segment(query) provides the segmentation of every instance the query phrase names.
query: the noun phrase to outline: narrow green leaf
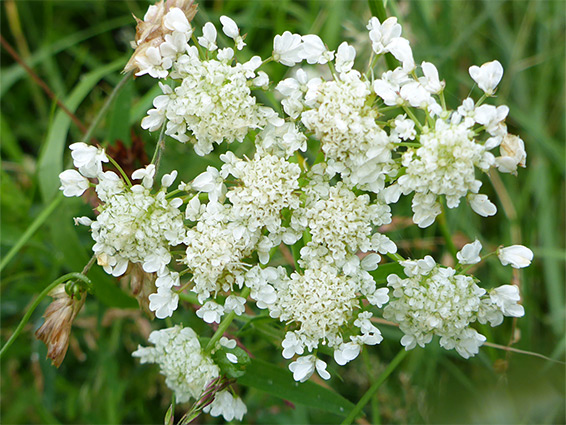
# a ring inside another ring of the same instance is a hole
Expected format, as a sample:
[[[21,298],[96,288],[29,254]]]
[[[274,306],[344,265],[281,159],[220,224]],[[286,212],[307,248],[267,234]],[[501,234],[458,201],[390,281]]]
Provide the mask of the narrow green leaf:
[[[0,133],[1,147],[3,154],[8,159],[13,161],[20,162],[23,157],[23,153],[18,143],[11,130],[8,122],[1,113],[0,116]]]
[[[32,54],[26,61],[27,65],[33,68],[42,62],[47,58],[78,44],[85,40],[113,29],[132,23],[134,19],[130,16],[123,16],[106,21],[84,30],[70,35],[51,44],[42,47]],[[0,98],[21,78],[26,75],[26,71],[17,63],[0,73]]]
[[[108,131],[105,137],[112,145],[116,140],[121,140],[125,146],[131,146],[130,123],[130,114],[133,92],[133,79],[130,79],[118,94],[115,99],[108,116]]]
[[[392,263],[380,264],[376,270],[369,272],[377,283],[382,283],[386,281],[387,277],[391,274],[398,274],[396,275],[402,274],[403,268],[399,263],[393,262]]]
[[[59,173],[63,171],[63,155],[70,124],[72,119],[62,111],[60,109],[56,114],[47,136],[45,143],[43,144],[38,163],[38,176],[40,191],[44,200],[48,200],[52,198],[57,191],[60,184],[58,177]],[[64,102],[66,106],[71,112],[75,112],[80,104],[98,82],[105,76],[119,69],[123,66],[123,59],[119,59],[102,68],[87,74],[75,88]]]
[[[294,403],[316,408],[342,416],[346,416],[347,413],[355,407],[352,403],[340,395],[330,390],[312,382],[299,383],[293,380],[292,373],[273,364],[257,359],[252,359],[246,374],[238,379],[238,383],[242,385],[258,389],[272,395]]]

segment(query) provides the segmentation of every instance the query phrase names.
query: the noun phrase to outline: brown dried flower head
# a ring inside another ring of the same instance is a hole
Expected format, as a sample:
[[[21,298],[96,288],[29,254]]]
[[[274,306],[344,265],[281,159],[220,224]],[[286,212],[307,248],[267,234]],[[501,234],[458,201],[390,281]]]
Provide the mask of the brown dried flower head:
[[[144,55],[146,50],[150,47],[159,47],[165,40],[164,38],[166,34],[170,34],[173,32],[165,26],[163,20],[168,11],[172,8],[178,8],[182,10],[189,22],[191,22],[197,11],[197,5],[193,3],[193,0],[162,0],[156,4],[149,7],[145,15],[143,20],[133,16],[137,23],[135,41],[131,42],[135,51],[125,67],[123,72],[128,72],[133,70],[140,71],[138,58]]]
[[[156,273],[149,273],[145,272],[140,264],[130,263],[126,272],[122,278],[120,279],[122,283],[129,284],[132,295],[136,298],[141,309],[152,319],[156,316],[149,308],[149,295],[156,292],[155,282],[156,278]]]
[[[64,359],[68,348],[72,324],[79,311],[80,311],[86,299],[86,293],[79,298],[71,297],[66,291],[63,283],[52,290],[49,294],[53,299],[52,303],[47,308],[44,315],[45,321],[43,325],[37,330],[35,334],[37,338],[45,343],[48,349],[47,357],[51,359],[54,366],[59,367]]]

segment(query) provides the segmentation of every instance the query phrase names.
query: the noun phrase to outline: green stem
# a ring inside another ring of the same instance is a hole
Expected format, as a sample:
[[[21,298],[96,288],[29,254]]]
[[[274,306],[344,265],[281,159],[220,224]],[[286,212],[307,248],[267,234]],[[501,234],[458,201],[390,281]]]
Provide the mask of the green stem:
[[[406,261],[400,254],[396,253],[388,253],[387,256],[397,262]]]
[[[403,348],[396,356],[391,362],[385,370],[373,384],[356,405],[350,412],[346,418],[342,423],[342,425],[347,425],[351,424],[370,400],[380,387],[401,362],[407,354],[407,351]]]
[[[410,108],[404,105],[403,104],[403,109],[411,119],[412,120],[414,121],[417,126],[421,131],[422,133],[424,130],[424,128],[420,121],[417,118],[413,112]]]
[[[379,409],[379,403],[376,396],[371,398],[371,416],[372,424],[377,425],[381,424],[381,417]],[[362,356],[366,370],[370,385],[373,384],[374,380],[373,372],[375,367],[372,367],[368,352],[368,350],[362,350]]]
[[[59,205],[63,198],[63,194],[58,194],[51,202],[38,216],[26,230],[16,243],[2,259],[0,262],[0,273],[18,252],[28,241],[33,235],[44,223],[53,212]]]
[[[211,339],[208,343],[204,351],[208,353],[215,347],[216,343],[223,335],[226,330],[232,322],[236,315],[234,311],[232,311],[222,320],[217,330],[214,334]],[[240,297],[247,298],[250,292],[250,287],[246,287],[241,291]]]
[[[100,110],[84,135],[82,139],[83,142],[88,143],[91,138],[92,134],[98,125],[102,118],[106,113],[112,102],[118,93],[124,86],[132,75],[134,71],[129,71],[131,72],[126,73],[120,82],[116,86],[111,93]]]
[[[156,176],[160,165],[160,161],[162,156],[163,151],[165,147],[165,136],[166,122],[164,122],[161,129],[157,145],[152,158],[151,163],[155,165],[155,174]]]
[[[444,209],[438,217],[438,223],[440,227],[441,232],[445,240],[446,245],[451,255],[455,258],[458,251],[452,239],[452,236],[447,224],[446,215]]]
[[[129,188],[130,186],[131,188],[132,184],[130,180],[124,171],[121,167],[112,157],[108,156],[109,162],[117,169],[124,179]]]
[[[12,335],[0,351],[0,359],[2,358],[6,351],[13,343],[17,338],[30,318],[34,311],[40,303],[49,293],[53,289],[60,284],[71,279],[78,279],[84,281],[89,286],[93,285],[89,279],[81,273],[73,272],[60,277],[54,281],[43,290],[34,301],[22,319]]]

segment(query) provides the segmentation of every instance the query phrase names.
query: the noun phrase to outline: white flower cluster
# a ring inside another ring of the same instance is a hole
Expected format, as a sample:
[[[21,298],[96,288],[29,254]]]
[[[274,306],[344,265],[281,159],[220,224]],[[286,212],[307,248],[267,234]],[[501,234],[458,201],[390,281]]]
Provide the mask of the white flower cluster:
[[[256,69],[262,64],[261,58],[255,56],[245,63],[234,63],[234,52],[232,48],[218,49],[216,42],[217,32],[213,24],[209,22],[203,28],[203,36],[199,38],[199,44],[208,50],[207,59],[201,59],[198,47],[187,44],[193,32],[184,14],[177,8],[173,8],[165,16],[164,20],[175,21],[168,26],[175,30],[161,40],[160,46],[150,47],[163,56],[152,65],[146,65],[136,76],[146,72],[155,78],[170,78],[175,87],[160,83],[163,94],[155,98],[153,103],[155,108],[148,111],[148,115],[142,122],[142,127],[151,131],[159,129],[167,121],[165,133],[184,143],[192,139],[195,144],[195,151],[200,155],[206,155],[212,151],[214,143],[242,141],[251,129],[265,126],[268,122],[280,126],[283,122],[272,109],[257,104],[255,98],[251,94],[251,87],[266,87],[269,81],[265,72],[256,73]],[[237,49],[241,50],[245,44],[234,21],[224,15],[221,19],[224,33],[235,40]]]
[[[99,207],[99,214],[96,220],[91,224],[92,236],[96,243],[93,247],[99,264],[103,266],[106,272],[116,276],[122,275],[126,270],[128,263],[141,263],[145,272],[163,272],[166,266],[171,260],[168,246],[175,246],[184,242],[186,231],[183,224],[182,214],[178,208],[181,203],[180,199],[167,200],[165,191],[160,191],[155,195],[151,195],[150,190],[140,185],[135,185],[130,188],[124,188],[120,180],[108,179],[121,188],[116,187],[116,192],[107,197],[100,197],[105,203]]]
[[[206,387],[213,379],[219,376],[220,370],[210,357],[203,352],[196,334],[191,328],[185,328],[178,326],[151,332],[149,340],[155,347],[140,347],[131,355],[140,358],[141,363],[158,363],[161,373],[165,376],[167,386],[175,392],[178,403],[188,402],[191,398],[198,400]]]
[[[155,363],[159,365],[161,374],[166,378],[166,385],[175,392],[177,402],[181,403],[188,402],[191,398],[198,401],[211,382],[220,375],[220,369],[214,362],[210,356],[204,352],[196,334],[192,329],[178,326],[151,332],[149,340],[155,347],[143,347],[139,346],[137,351],[133,352],[131,356],[140,358],[141,363]],[[241,398],[233,396],[229,390],[222,390],[214,393],[214,399],[203,410],[213,416],[223,416],[226,421],[241,420],[247,409]]]
[[[388,224],[391,220],[390,207],[383,202],[377,201],[371,202],[368,194],[357,196],[340,181],[335,187],[322,183],[313,192],[313,196],[308,198],[304,211],[310,234],[312,238],[309,244],[322,245],[329,249],[333,258],[337,261],[343,260],[348,253],[354,254],[359,251],[364,252],[371,250],[379,250],[379,246],[373,246],[371,238],[372,230],[372,225],[379,225]]]
[[[431,341],[434,335],[440,336],[440,345],[447,349],[455,349],[463,358],[468,358],[478,353],[479,348],[487,339],[469,325],[476,321],[483,324],[489,322],[493,327],[502,323],[503,316],[520,317],[524,315],[524,308],[517,303],[520,299],[518,287],[505,284],[488,292],[478,286],[472,277],[456,273],[454,269],[437,265],[432,257],[427,256],[421,260],[408,260],[401,263],[408,278],[402,279],[396,275],[388,276],[388,286],[393,289],[392,298],[384,310],[384,317],[399,324],[404,335],[400,342],[408,351],[418,345],[423,347]],[[467,245],[465,250],[459,252],[459,257],[464,264],[473,263],[481,246],[477,240],[474,246]]]
[[[294,119],[305,108],[309,108],[300,115],[301,121],[321,142],[321,150],[325,154],[328,165],[327,172],[339,172],[343,180],[349,186],[377,192],[383,188],[385,175],[391,172],[391,146],[386,132],[377,125],[376,120],[378,114],[376,109],[371,107],[371,85],[367,80],[363,80],[359,72],[354,70],[342,74],[334,81],[323,81],[318,78],[306,82],[306,73],[297,72],[297,80],[290,78],[280,82],[276,89],[286,97],[282,102],[285,110]],[[301,81],[306,83],[306,90],[302,98]]]
[[[371,18],[367,27],[373,53],[365,73],[355,70],[356,49],[343,42],[335,52],[328,49],[318,35],[285,33],[275,36],[271,58],[239,54],[246,40],[233,19],[221,16],[222,31],[233,45],[224,49],[213,22],[206,23],[196,38],[190,23],[196,11],[189,0],[168,0],[151,7],[138,25],[134,54],[126,69],[158,79],[162,94],[156,97],[141,126],[151,131],[159,130],[182,142],[192,141],[196,154],[204,156],[222,142],[221,167],[208,167],[167,194],[178,172],[164,175],[157,193],[151,191],[156,171],[154,164],[134,172],[131,178],[140,182],[133,186],[123,172],[103,171],[103,163],[112,162],[101,149],[81,143],[70,145],[76,170],[65,170],[60,176],[64,196],[79,196],[93,186],[102,204],[95,222],[83,216],[76,221],[91,227],[98,263],[116,277],[129,272],[130,262],[152,277],[148,306],[160,318],[169,317],[178,307],[181,291],[192,290],[201,306],[195,314],[206,323],[220,323],[226,313],[249,314],[248,298],[286,326],[281,350],[296,381],[304,382],[316,371],[324,380],[331,377],[317,351],[321,346],[329,347],[338,366],[357,358],[364,345],[377,345],[384,339],[371,317],[385,305],[383,317],[398,323],[405,335],[400,342],[407,349],[428,344],[436,334],[442,346],[467,358],[476,354],[486,338],[470,326],[475,322],[499,325],[505,316],[518,317],[524,315],[517,286],[504,285],[486,292],[461,267],[481,262],[479,240],[467,245],[456,255],[461,265],[454,269],[437,265],[432,258],[402,261],[394,242],[378,229],[392,222],[392,207],[403,195],[412,197],[413,222],[421,228],[431,226],[445,205],[455,209],[464,197],[477,214],[488,217],[496,213],[496,206],[482,193],[479,173],[495,169],[512,174],[527,163],[523,140],[506,132],[507,107],[483,103],[494,94],[504,72],[498,61],[470,67],[470,75],[484,95],[478,102],[468,97],[454,110],[449,109],[444,98],[445,84],[432,62],[415,63],[410,45],[396,19]],[[175,327],[150,334],[155,347],[138,349],[134,354],[146,362],[159,363],[168,385],[176,391],[180,401],[199,397],[210,379],[227,374],[203,352],[192,329]],[[278,93],[269,93],[268,99],[279,99],[285,118],[258,102],[255,90],[269,90],[270,78],[260,68],[271,60],[288,67],[307,63],[271,86]],[[228,391],[220,391],[204,411],[229,420],[242,418],[246,407]],[[518,268],[529,266],[533,256],[528,248],[516,245],[496,250],[502,264]],[[387,253],[403,265],[406,278],[390,274],[386,287],[380,287],[372,275]],[[385,54],[391,54],[400,63],[397,68],[378,73],[377,61]],[[245,141],[256,150],[238,158],[229,144]],[[286,261],[294,270],[269,264],[278,246]],[[229,364],[238,364],[238,357],[232,351],[225,356]],[[329,70],[317,73],[320,64]],[[491,152],[499,147],[499,157]]]
[[[494,161],[493,155],[486,151],[485,147],[473,141],[473,132],[462,122],[458,124],[450,124],[440,119],[436,123],[436,127],[428,133],[423,133],[420,138],[421,148],[408,150],[403,156],[403,165],[406,169],[406,173],[397,180],[403,194],[414,192],[413,205],[414,216],[413,221],[421,227],[427,227],[432,223],[441,210],[437,200],[437,195],[445,195],[448,208],[454,208],[460,204],[460,198],[469,193],[476,194],[482,183],[475,178],[475,166],[487,171]]]

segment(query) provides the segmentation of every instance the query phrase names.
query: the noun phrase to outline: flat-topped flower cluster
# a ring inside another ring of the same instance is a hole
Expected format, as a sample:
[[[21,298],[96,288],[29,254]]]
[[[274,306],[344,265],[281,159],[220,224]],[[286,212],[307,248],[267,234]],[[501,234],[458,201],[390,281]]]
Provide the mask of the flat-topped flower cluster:
[[[341,366],[356,358],[365,345],[378,345],[383,338],[373,319],[383,306],[382,317],[398,324],[404,335],[400,342],[407,350],[428,344],[436,334],[445,349],[455,349],[464,358],[474,356],[486,338],[471,326],[476,322],[498,326],[505,316],[518,317],[524,315],[517,286],[506,285],[484,290],[464,266],[481,262],[479,241],[464,246],[457,256],[459,264],[455,269],[437,264],[433,257],[407,261],[397,253],[397,245],[378,229],[392,220],[392,206],[403,196],[412,196],[413,222],[422,228],[432,225],[444,207],[455,208],[465,199],[479,216],[494,216],[497,208],[481,191],[481,174],[494,168],[510,174],[525,166],[526,156],[521,138],[507,133],[505,121],[509,108],[483,103],[494,94],[504,72],[498,61],[471,67],[468,72],[483,94],[477,101],[467,97],[454,111],[447,107],[444,97],[445,84],[432,62],[415,63],[410,45],[395,17],[383,22],[373,17],[367,25],[372,54],[368,68],[356,71],[356,48],[345,42],[332,52],[317,35],[282,34],[274,37],[272,57],[238,60],[246,44],[234,20],[221,16],[223,38],[211,21],[205,24],[199,37],[190,24],[196,10],[189,0],[169,0],[150,7],[143,20],[139,20],[134,54],[126,69],[157,79],[162,92],[140,125],[150,131],[160,131],[183,143],[191,143],[198,156],[211,155],[216,145],[247,141],[256,146],[249,156],[239,157],[224,146],[220,168],[209,167],[196,176],[179,169],[162,176],[160,189],[154,189],[155,163],[127,175],[102,168],[109,160],[103,149],[78,143],[71,146],[75,169],[60,174],[64,195],[80,196],[92,185],[101,201],[96,219],[81,217],[76,221],[91,228],[97,261],[112,276],[126,276],[135,263],[150,277],[149,308],[161,319],[171,316],[179,306],[179,294],[192,290],[201,306],[195,314],[207,323],[220,323],[227,314],[252,314],[250,302],[284,324],[285,336],[281,344],[284,359],[296,358],[289,367],[297,381],[305,381],[316,370],[323,379],[331,377],[317,351],[321,344],[333,350],[335,362]],[[175,327],[152,333],[150,340],[156,348],[141,348],[133,354],[146,362],[157,362],[179,401],[198,400],[212,380],[225,373],[213,361],[191,329]],[[219,390],[208,410],[229,419],[242,417],[245,407],[231,393]],[[533,253],[523,246],[512,246],[496,251],[504,265],[529,266]],[[405,276],[394,274],[379,282],[372,276],[385,254],[402,264]],[[273,82],[262,68],[271,61],[293,68],[285,79]],[[295,255],[291,265],[269,265],[277,248]],[[398,68],[380,71],[378,60],[387,54],[398,60]],[[261,105],[256,92],[268,91],[281,105]],[[178,174],[187,179],[171,189]]]

